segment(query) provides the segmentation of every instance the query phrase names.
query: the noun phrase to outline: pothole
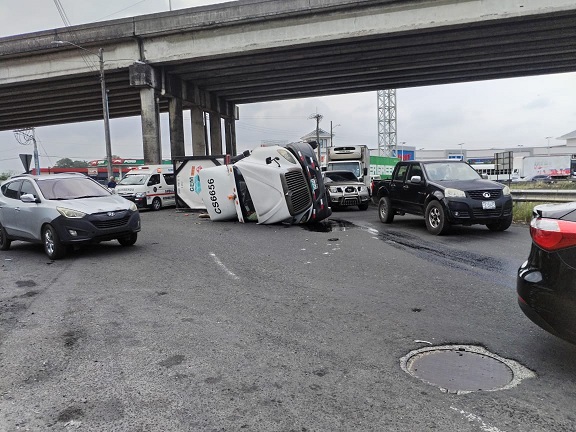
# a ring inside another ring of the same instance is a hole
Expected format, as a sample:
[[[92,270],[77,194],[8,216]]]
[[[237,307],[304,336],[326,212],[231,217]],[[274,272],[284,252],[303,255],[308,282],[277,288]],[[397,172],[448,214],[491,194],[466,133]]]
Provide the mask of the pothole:
[[[536,377],[534,373],[514,360],[506,359],[494,354],[479,346],[463,345],[445,345],[447,346],[427,347],[412,351],[400,360],[401,366],[404,371],[428,384],[439,387],[442,392],[462,394],[480,391],[495,391],[508,389],[517,386],[523,379]]]

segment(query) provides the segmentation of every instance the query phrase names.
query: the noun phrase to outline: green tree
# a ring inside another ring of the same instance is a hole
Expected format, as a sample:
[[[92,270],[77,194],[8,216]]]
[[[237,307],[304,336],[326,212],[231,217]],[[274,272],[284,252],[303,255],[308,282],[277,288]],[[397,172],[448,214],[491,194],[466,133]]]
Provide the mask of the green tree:
[[[64,158],[59,160],[58,160],[54,166],[58,168],[78,168],[89,167],[88,162],[84,161],[74,160],[69,159],[71,158]]]
[[[9,173],[0,173],[0,181],[3,181],[9,178],[12,175]]]

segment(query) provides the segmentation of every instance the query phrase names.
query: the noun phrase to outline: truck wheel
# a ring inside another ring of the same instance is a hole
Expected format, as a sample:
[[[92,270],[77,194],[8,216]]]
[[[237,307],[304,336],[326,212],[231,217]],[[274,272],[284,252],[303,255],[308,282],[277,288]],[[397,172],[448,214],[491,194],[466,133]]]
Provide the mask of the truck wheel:
[[[45,252],[48,257],[52,260],[56,260],[61,258],[65,255],[66,251],[66,247],[61,243],[58,235],[56,231],[52,226],[48,224],[43,228],[42,235],[43,243]]]
[[[512,215],[509,215],[511,216],[499,220],[496,222],[485,225],[487,226],[489,230],[494,231],[504,231],[510,227],[512,223],[513,219]]]
[[[427,230],[431,233],[435,235],[440,235],[444,234],[448,232],[450,227],[449,223],[446,219],[445,211],[441,203],[437,200],[433,200],[427,205],[425,213],[425,219]]]
[[[391,223],[394,218],[394,211],[391,206],[391,200],[387,197],[382,197],[379,201],[378,208],[379,216],[381,223]]]
[[[5,229],[0,223],[0,250],[5,251],[5,250],[9,250],[11,244],[11,240],[8,237]]]
[[[162,204],[160,198],[156,197],[155,197],[152,202],[151,208],[155,211],[159,210],[162,208]]]
[[[131,246],[135,244],[138,236],[137,233],[133,233],[125,237],[118,238],[118,241],[120,245],[125,246]]]
[[[369,208],[369,203],[367,202],[368,203],[363,203],[359,205],[358,206],[359,210],[365,211],[366,210]]]

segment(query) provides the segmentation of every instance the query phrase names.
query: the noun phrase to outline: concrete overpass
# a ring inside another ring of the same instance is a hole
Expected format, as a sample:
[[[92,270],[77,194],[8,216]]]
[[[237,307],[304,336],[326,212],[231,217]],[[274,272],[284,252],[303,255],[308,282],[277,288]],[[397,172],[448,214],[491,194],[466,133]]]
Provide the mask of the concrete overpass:
[[[204,154],[209,141],[211,154],[221,154],[223,141],[229,154],[235,152],[235,121],[238,105],[257,102],[409,87],[576,71],[576,3],[571,0],[289,0],[244,0],[233,2],[0,38],[0,130],[102,119],[102,110],[97,51],[102,48],[111,118],[142,115],[144,158],[149,162],[160,162],[159,112],[170,112],[171,157],[185,155],[182,110],[191,109],[193,154]],[[71,42],[83,48],[52,43],[59,40]],[[204,125],[205,113],[209,113],[209,120]]]

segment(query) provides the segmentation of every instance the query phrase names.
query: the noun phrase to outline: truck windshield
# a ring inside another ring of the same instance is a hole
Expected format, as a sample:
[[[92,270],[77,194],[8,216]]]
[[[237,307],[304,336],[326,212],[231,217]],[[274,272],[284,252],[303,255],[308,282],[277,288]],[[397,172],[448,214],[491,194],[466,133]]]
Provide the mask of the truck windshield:
[[[351,161],[353,162],[347,162],[329,163],[327,169],[327,170],[331,171],[332,170],[344,170],[353,172],[356,177],[360,177],[362,175],[360,163],[356,161]]]
[[[427,163],[423,164],[429,179],[433,181],[442,181],[465,180],[472,180],[482,178],[471,166],[466,163],[433,162],[435,163]]]

